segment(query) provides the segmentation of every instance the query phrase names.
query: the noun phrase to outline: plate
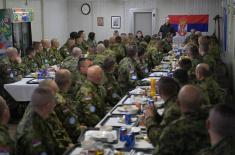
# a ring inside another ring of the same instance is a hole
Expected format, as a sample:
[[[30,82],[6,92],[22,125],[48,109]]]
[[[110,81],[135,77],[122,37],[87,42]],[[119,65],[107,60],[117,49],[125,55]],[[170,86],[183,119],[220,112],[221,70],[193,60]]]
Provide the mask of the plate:
[[[167,76],[168,74],[168,72],[154,72],[150,74],[149,77],[158,77]]]
[[[129,105],[120,105],[115,107],[117,108],[114,108],[111,112],[111,114],[128,114],[126,113],[133,114],[137,114],[139,110],[135,105],[131,104]]]
[[[132,119],[131,117],[132,123],[130,125],[126,124],[125,121],[124,116],[126,115],[109,115],[111,116],[107,116],[100,124],[102,126],[106,125],[105,126],[119,127],[117,128],[122,127],[127,127],[127,128],[135,126],[138,124],[138,117],[134,115],[132,115]]]

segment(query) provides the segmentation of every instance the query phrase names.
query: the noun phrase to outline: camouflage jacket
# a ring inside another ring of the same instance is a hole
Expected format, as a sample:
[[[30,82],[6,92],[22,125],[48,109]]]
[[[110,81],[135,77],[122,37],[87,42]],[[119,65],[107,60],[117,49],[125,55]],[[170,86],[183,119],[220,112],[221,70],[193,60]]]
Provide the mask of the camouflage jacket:
[[[29,74],[35,72],[39,69],[39,65],[37,63],[35,58],[30,58],[27,56],[23,58],[22,62],[25,66],[25,70],[26,74]]]
[[[155,116],[147,118],[145,122],[146,127],[147,129],[147,133],[150,140],[152,144],[156,145],[157,142],[159,138],[160,131],[166,126],[173,121],[179,118],[181,115],[179,108],[176,103],[176,96],[171,96],[166,102],[165,100],[164,107],[164,112],[162,116],[160,116],[155,110]]]
[[[118,63],[124,58],[126,54],[125,50],[126,50],[124,46],[121,44],[116,43],[114,44],[109,48],[113,51],[114,51],[117,62]]]
[[[7,127],[3,126],[0,122],[0,154],[14,155],[16,150],[15,149],[15,143],[10,136],[8,132]]]
[[[59,52],[59,50],[52,48],[49,50],[49,56],[50,62],[49,60],[50,64],[51,65],[56,65],[61,63],[63,59]]]
[[[46,69],[44,68],[49,67],[49,58],[45,52],[44,51],[41,53],[37,53],[35,59],[37,63],[38,64],[40,69]]]
[[[188,71],[189,75],[192,81],[193,80],[196,78],[196,69],[197,65],[201,63],[203,61],[199,58],[194,58],[196,59],[191,59],[192,65],[191,69]]]
[[[115,59],[116,61],[116,56],[114,51],[113,51],[109,48],[108,48],[102,53],[108,57],[111,57]]]
[[[160,64],[161,60],[162,62],[163,55],[161,51],[154,47],[152,47],[148,49],[147,52],[147,56],[148,60],[147,58],[148,61],[147,61],[149,69],[151,69],[155,67]]]
[[[83,54],[86,54],[89,46],[88,45],[86,42],[87,41],[84,41],[80,44],[76,44],[75,46],[81,49]]]
[[[113,106],[118,103],[121,99],[121,90],[117,81],[113,74],[114,73],[105,73],[104,80],[104,86],[107,92],[106,100],[109,104],[109,105]]]
[[[88,39],[86,43],[87,43],[88,47],[91,47],[96,48],[97,45],[96,40],[94,40]]]
[[[145,58],[142,58],[144,59],[137,59],[137,66],[138,72],[137,73],[139,78],[142,79],[148,76],[149,74],[150,67],[149,69],[147,61],[149,59]]]
[[[204,55],[202,59],[203,63],[207,63],[209,65],[210,69],[211,72],[214,73],[216,65],[216,62],[213,57],[208,54],[207,54],[205,55]]]
[[[72,72],[72,86],[69,91],[69,93],[74,95],[75,97],[77,93],[81,86],[86,80],[86,75],[81,74],[79,71],[80,70],[74,70],[76,71]]]
[[[137,68],[137,64],[135,59],[132,59],[128,57],[126,57],[120,61],[118,69],[118,81],[123,92],[123,95],[130,90],[134,88],[135,88],[138,77],[137,72],[138,72]]]
[[[163,49],[164,53],[167,53],[172,50],[172,46],[165,38],[163,41]]]
[[[64,128],[57,115],[54,111],[49,117],[48,119],[42,121],[47,124],[47,127],[51,130],[48,130],[50,133],[53,140],[53,142],[56,147],[57,152],[61,152],[60,153],[65,151],[69,143],[73,143],[72,142],[67,132]],[[35,114],[35,112],[33,112],[31,104],[29,104],[26,109],[20,124],[21,124],[17,129],[17,138],[22,135],[25,131],[24,131],[27,126],[27,122],[31,121],[33,120],[30,120],[32,116],[32,114]]]
[[[96,54],[95,59],[94,57],[93,63],[94,65],[98,65],[102,67],[103,64],[105,59],[108,57],[102,53],[98,53],[100,54]]]
[[[209,141],[207,131],[205,127],[205,123],[206,117],[200,115],[200,112],[197,112],[193,113],[185,113],[178,119],[169,124],[168,126],[164,128],[160,135],[159,140],[157,143],[154,155],[192,155],[196,153],[197,153],[200,148],[206,147],[209,145]]]
[[[97,85],[87,80],[81,85],[81,87],[77,93],[77,101],[81,102],[77,104],[77,110],[80,115],[81,113],[80,120],[80,121],[88,126],[95,126],[101,119],[101,118],[105,116],[106,112],[107,104],[105,104],[106,91],[105,88],[101,85]]]
[[[8,57],[6,57],[0,60],[0,85],[7,84],[7,83],[11,83],[21,80],[21,79],[24,75],[24,70],[25,66],[21,63],[22,64],[19,64],[15,62],[11,62]]]
[[[36,113],[32,111],[30,111],[27,115],[29,116],[21,120],[17,128],[16,134],[16,138],[17,144],[16,143],[17,150],[17,154],[36,154],[45,154],[56,155],[57,153],[61,154],[63,152],[58,152],[56,144],[57,144],[52,134],[54,132],[52,128],[48,125],[47,121],[45,120]]]
[[[77,66],[78,60],[79,58],[71,56],[67,56],[63,61],[61,64],[61,68],[67,69],[72,73],[76,71],[77,70]]]
[[[210,147],[206,149],[204,149],[197,154],[198,155],[234,155],[235,153],[235,138],[233,137],[226,137],[217,144]]]
[[[66,44],[65,44],[59,49],[59,53],[60,53],[62,58],[64,59],[69,56],[70,56],[71,51],[72,50],[68,48]]]
[[[211,104],[216,104],[225,102],[224,101],[224,97],[221,91],[220,87],[216,81],[211,77],[208,77],[203,80],[199,81],[200,80],[196,81],[196,85],[197,85],[202,89],[203,93],[208,94],[209,99]]]
[[[78,138],[80,134],[80,123],[79,123],[77,115],[76,110],[73,106],[73,104],[71,100],[67,98],[64,98],[65,94],[61,92],[56,94],[56,102],[55,111],[57,115],[63,126],[69,135],[71,139],[72,139],[74,143],[76,143]]]

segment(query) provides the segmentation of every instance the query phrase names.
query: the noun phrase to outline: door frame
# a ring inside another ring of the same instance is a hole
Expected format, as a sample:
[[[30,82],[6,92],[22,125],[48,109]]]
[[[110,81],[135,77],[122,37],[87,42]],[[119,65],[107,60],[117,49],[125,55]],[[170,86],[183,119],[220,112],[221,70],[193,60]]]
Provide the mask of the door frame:
[[[152,8],[148,9],[136,8],[132,8],[130,9],[129,10],[129,15],[130,19],[129,17],[130,21],[129,28],[129,32],[133,33],[134,34],[135,34],[134,29],[134,19],[135,21],[134,17],[134,14],[137,13],[152,13],[152,35],[156,33],[157,33],[156,26],[156,9],[150,9]]]

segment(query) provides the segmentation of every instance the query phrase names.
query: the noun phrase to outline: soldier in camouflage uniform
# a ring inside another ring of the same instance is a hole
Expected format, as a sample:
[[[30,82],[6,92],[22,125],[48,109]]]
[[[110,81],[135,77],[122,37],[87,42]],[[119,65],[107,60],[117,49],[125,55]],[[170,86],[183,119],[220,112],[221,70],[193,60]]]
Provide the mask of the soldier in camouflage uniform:
[[[32,48],[27,48],[26,50],[27,56],[23,57],[22,63],[25,65],[26,74],[29,74],[35,72],[39,69],[39,65],[37,64],[35,56],[36,56],[36,51]]]
[[[166,53],[167,53],[172,50],[172,35],[171,34],[167,34],[166,38],[164,39],[163,40],[163,52]]]
[[[212,105],[225,102],[224,101],[224,97],[220,88],[218,84],[210,75],[210,69],[208,65],[209,64],[200,63],[196,68],[196,75],[197,81],[194,83],[201,88],[204,93],[204,94],[208,94],[209,100]]]
[[[148,62],[149,70],[155,67],[160,64],[161,61],[163,57],[163,49],[162,51],[163,42],[160,40],[156,42],[155,45],[156,46],[150,47],[148,48],[147,52]]]
[[[216,63],[213,57],[209,55],[209,41],[207,37],[206,36],[202,36],[198,39],[199,41],[199,53],[202,57],[202,61],[203,63],[207,63],[209,65],[211,73],[213,74],[215,70],[216,64]]]
[[[109,57],[105,59],[103,64],[102,67],[104,71],[104,86],[107,92],[106,101],[110,104],[108,105],[115,106],[121,99],[121,90],[117,81],[113,73],[114,73],[116,67],[116,63],[114,59],[111,57]]]
[[[71,56],[66,57],[62,63],[61,64],[61,68],[67,69],[72,73],[76,71],[77,69],[77,63],[80,58],[83,57],[81,49],[77,47],[74,47],[71,53]]]
[[[49,51],[50,57],[49,56],[50,61],[50,65],[56,65],[61,63],[63,59],[61,55],[62,54],[60,54],[58,49],[60,45],[57,39],[52,39],[51,42],[51,47]]]
[[[115,52],[115,56],[118,64],[126,55],[126,50],[125,46],[122,45],[121,41],[121,37],[119,36],[115,38],[115,43],[112,45],[111,45],[110,49]]]
[[[65,44],[59,49],[59,53],[60,53],[63,59],[64,59],[69,56],[70,56],[70,52],[71,53],[73,48],[75,45],[75,40],[70,38],[69,38]]]
[[[164,100],[164,112],[162,116],[157,113],[156,109],[152,107],[148,107],[145,116],[146,116],[145,123],[147,129],[147,133],[150,140],[153,145],[156,145],[157,142],[159,137],[160,132],[159,131],[173,121],[179,118],[180,116],[180,111],[176,103],[176,98],[178,91],[178,84],[172,79],[167,77],[163,77],[159,80],[158,84],[159,92],[160,97]]]
[[[87,71],[89,67],[93,65],[93,62],[90,60],[86,58],[80,58],[77,64],[77,69],[76,71],[72,73],[72,86],[73,86],[69,91],[70,94],[76,95],[76,94],[80,88],[82,84],[83,84],[85,80],[86,82]]]
[[[41,41],[43,48],[43,52],[41,53],[40,54],[41,59],[42,63],[42,64],[41,68],[44,69],[48,68],[50,66],[51,62],[50,57],[51,57],[50,50],[51,44],[49,40],[45,39]]]
[[[50,154],[52,155],[59,154],[63,153],[66,149],[66,147],[61,147],[61,144],[58,143],[58,139],[57,141],[54,136],[56,131],[52,126],[48,120],[50,116],[53,112],[55,102],[54,100],[54,96],[50,89],[45,87],[44,88],[40,87],[42,88],[36,88],[32,96],[32,99],[31,110],[27,111],[27,116],[25,115],[20,122],[17,128],[16,134],[17,146],[17,153],[20,154]]]
[[[48,57],[49,59],[50,55],[50,52],[51,44],[50,40],[46,39],[45,39],[41,40],[41,42],[43,47],[43,51],[44,57]]]
[[[209,42],[210,40],[209,45],[209,52],[208,52],[211,57],[216,61],[220,59],[220,47],[218,42],[216,36],[212,35],[214,36],[211,36]]]
[[[135,42],[137,45],[138,47],[143,40],[144,42],[143,32],[139,30],[138,30],[136,34]]]
[[[136,84],[137,83],[139,78],[138,79],[137,73],[138,75],[137,63],[135,59],[136,58],[137,48],[132,46],[128,46],[127,51],[127,57],[123,58],[120,62],[118,68],[118,81],[122,90],[123,95],[125,94],[130,90],[134,88],[135,88]]]
[[[192,65],[191,69],[188,72],[191,80],[195,80],[196,76],[195,70],[196,72],[196,66],[202,62],[201,58],[199,54],[198,47],[194,44],[187,44],[186,46],[186,50],[187,56],[191,59]]]
[[[234,125],[235,117],[235,108],[233,104],[218,104],[211,110],[209,116],[207,120],[207,127],[210,139],[211,146],[207,148],[200,151],[201,152],[196,155],[234,155],[235,153],[235,129]]]
[[[97,65],[102,66],[104,62],[104,61],[108,56],[104,54],[105,48],[106,47],[102,44],[98,44],[96,50],[97,48],[97,52],[96,56],[93,61],[94,65]]]
[[[35,60],[37,63],[39,67],[39,68],[43,68],[44,63],[44,59],[47,59],[45,58],[44,58],[43,47],[41,42],[34,42],[33,45],[33,47],[36,52]]]
[[[135,39],[133,33],[128,33],[127,40],[128,45],[132,45],[136,44]]]
[[[50,115],[45,121],[47,122],[49,127],[53,130],[52,135],[53,138],[57,146],[57,147],[60,151],[63,150],[72,142],[67,132],[64,128],[63,125],[59,119],[54,109],[52,113]],[[59,95],[57,95],[58,91],[58,87],[56,83],[52,80],[43,80],[39,85],[40,88],[49,88],[51,92],[54,96],[57,99]],[[27,107],[21,121],[24,122],[30,118],[33,110],[32,105],[32,103],[30,103]],[[21,127],[19,131],[23,132]],[[54,103],[57,104],[57,101]]]
[[[106,55],[108,57],[113,57],[115,60],[116,62],[116,57],[115,52],[111,50],[109,44],[109,40],[105,39],[107,40],[104,40],[104,44],[105,48],[104,55]]]
[[[66,130],[73,142],[76,143],[81,131],[81,130],[80,124],[78,120],[79,113],[77,116],[76,110],[74,104],[71,99],[67,93],[68,89],[69,90],[71,83],[71,74],[68,70],[64,69],[62,69],[56,72],[55,81],[57,84],[60,90],[56,95],[56,102],[55,111],[60,121],[62,122],[63,126]]]
[[[0,96],[0,154],[14,155],[15,153],[15,143],[10,136],[8,132],[8,130],[7,126],[10,116],[9,109],[7,105],[5,100]]]
[[[21,59],[18,55],[17,49],[12,47],[9,47],[6,52],[7,55],[8,56],[0,60],[0,80],[0,85],[2,88],[4,84],[11,83],[21,80],[24,75],[24,70],[25,66],[21,63]]]
[[[141,79],[147,77],[149,73],[149,69],[147,61],[146,49],[143,47],[139,47],[138,50],[137,66],[137,67],[139,71],[138,72],[138,77]]]
[[[186,38],[184,42],[184,45],[188,44],[190,41],[194,36],[196,31],[194,30],[196,29],[191,29],[191,34],[188,36]]]
[[[197,153],[200,148],[208,146],[209,141],[205,127],[206,114],[200,110],[201,95],[200,90],[195,87],[191,85],[187,85],[182,88],[179,93],[178,97],[178,101],[180,108],[182,114],[180,118],[172,122],[166,127],[161,131],[156,147],[154,154],[157,155],[186,155],[193,154]],[[191,94],[188,93],[190,90]]]
[[[95,33],[94,32],[90,32],[88,35],[87,45],[90,47],[91,47],[95,48],[97,45],[95,38]]]
[[[86,54],[89,46],[88,45],[85,40],[85,33],[82,29],[81,31],[79,31],[76,39],[75,42],[76,45],[75,46],[80,48],[83,52],[83,54]]]
[[[105,110],[109,107],[108,106],[105,102],[106,93],[105,89],[101,84],[102,80],[103,70],[98,66],[93,66],[88,68],[87,75],[87,80],[82,84],[80,89],[77,93],[76,100],[81,102],[77,104],[77,109],[78,113],[80,116],[81,123],[83,123],[87,126],[95,126],[105,115],[107,111]]]

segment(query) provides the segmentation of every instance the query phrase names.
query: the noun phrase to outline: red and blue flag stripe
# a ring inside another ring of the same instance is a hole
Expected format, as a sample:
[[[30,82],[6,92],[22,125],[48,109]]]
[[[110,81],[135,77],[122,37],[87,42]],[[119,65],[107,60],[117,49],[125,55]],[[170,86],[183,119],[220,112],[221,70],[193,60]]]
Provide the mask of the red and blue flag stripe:
[[[187,26],[187,30],[188,32],[192,29],[193,29],[197,30],[195,31],[208,32],[208,26],[209,16],[207,15],[169,15],[170,21],[170,22],[177,32],[179,28],[179,24],[185,22]]]

